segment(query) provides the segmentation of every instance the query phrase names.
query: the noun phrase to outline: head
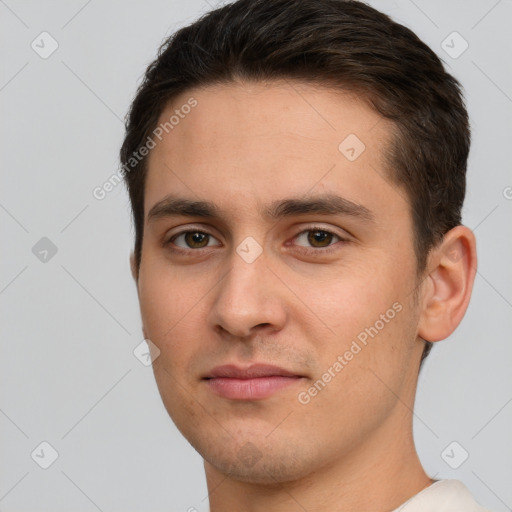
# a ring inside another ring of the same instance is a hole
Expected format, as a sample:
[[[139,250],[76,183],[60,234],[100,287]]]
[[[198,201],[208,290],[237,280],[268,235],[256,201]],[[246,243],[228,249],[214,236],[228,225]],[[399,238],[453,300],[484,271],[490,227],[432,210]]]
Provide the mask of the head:
[[[249,480],[288,479],[303,473],[313,460],[327,462],[333,454],[341,455],[386,424],[401,421],[395,407],[397,396],[412,401],[418,372],[433,343],[448,336],[461,320],[470,297],[475,262],[474,239],[460,224],[470,137],[467,115],[458,82],[445,71],[438,57],[413,32],[360,1],[241,0],[216,10],[177,32],[162,45],[157,58],[148,68],[128,114],[121,159],[132,208],[136,242],[131,261],[138,290],[145,336],[161,350],[153,368],[165,406],[180,430],[210,464]],[[208,381],[213,366],[257,362],[285,367],[300,378],[269,398],[253,401],[233,400],[214,393]],[[324,440],[336,431],[336,443],[330,447]],[[304,434],[313,436],[310,443],[303,443]]]

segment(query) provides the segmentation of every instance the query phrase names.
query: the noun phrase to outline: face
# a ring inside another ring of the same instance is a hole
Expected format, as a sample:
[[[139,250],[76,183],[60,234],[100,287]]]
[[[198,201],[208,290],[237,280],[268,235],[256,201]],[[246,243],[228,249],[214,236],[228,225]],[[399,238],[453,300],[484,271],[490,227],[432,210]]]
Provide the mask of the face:
[[[416,272],[411,215],[406,195],[386,178],[383,152],[391,133],[391,126],[356,97],[299,83],[273,82],[229,84],[191,90],[175,99],[159,119],[163,124],[179,111],[179,121],[161,135],[149,156],[145,198],[145,224],[138,289],[144,333],[161,352],[152,365],[165,407],[180,431],[204,458],[207,469],[252,482],[282,482],[303,477],[372,444],[381,446],[387,433],[408,429],[410,410],[402,404],[413,399],[422,347],[417,337],[418,307],[413,300]]]

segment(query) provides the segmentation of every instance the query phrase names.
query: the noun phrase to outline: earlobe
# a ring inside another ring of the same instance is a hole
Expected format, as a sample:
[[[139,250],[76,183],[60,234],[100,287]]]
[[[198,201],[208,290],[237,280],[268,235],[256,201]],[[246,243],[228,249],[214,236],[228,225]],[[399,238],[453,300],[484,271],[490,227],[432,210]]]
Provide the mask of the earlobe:
[[[428,341],[439,341],[448,337],[460,323],[467,309],[471,294],[477,267],[476,244],[473,232],[467,227],[460,225],[447,232],[442,242],[433,249],[429,259],[430,271],[422,287],[422,306],[418,328],[418,336]]]

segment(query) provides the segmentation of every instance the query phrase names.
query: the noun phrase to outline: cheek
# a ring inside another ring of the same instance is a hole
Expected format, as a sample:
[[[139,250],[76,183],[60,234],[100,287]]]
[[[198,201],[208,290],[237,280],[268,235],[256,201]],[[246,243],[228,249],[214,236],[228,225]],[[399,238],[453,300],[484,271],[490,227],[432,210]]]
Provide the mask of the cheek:
[[[314,283],[305,283],[297,294],[308,299],[306,303],[317,318],[317,324],[322,324],[328,328],[329,338],[339,339],[340,343],[335,343],[333,348],[339,349],[341,344],[345,344],[376,324],[379,332],[385,328],[389,331],[389,326],[399,315],[399,310],[403,308],[401,301],[401,293],[390,278],[385,276],[386,270],[381,268],[381,272],[368,273],[342,271],[336,276]],[[325,345],[329,344],[325,338]],[[364,333],[360,338],[364,339]]]
[[[138,286],[139,290],[139,299],[142,318],[146,329],[152,333],[155,338],[162,338],[162,335],[179,326],[181,320],[185,318],[193,305],[199,301],[201,293],[197,282],[191,279],[185,283],[161,258],[148,256],[141,267]]]
[[[374,314],[370,314],[362,308],[352,308],[349,313],[340,314],[334,327],[336,334],[327,339],[319,340],[320,344],[314,349],[318,363],[318,371],[302,392],[301,399],[304,404],[304,411],[317,421],[327,436],[340,436],[350,440],[352,445],[361,441],[387,417],[395,405],[398,396],[405,400],[404,391],[404,382],[411,371],[412,349],[414,335],[406,307],[395,303],[395,307],[382,309],[384,315],[388,312],[387,323]],[[358,318],[356,322],[350,317],[351,313]]]
[[[343,410],[349,414],[372,415],[385,410],[393,396],[389,389],[400,389],[404,375],[408,372],[413,352],[415,337],[414,312],[411,308],[411,303],[405,275],[403,280],[398,279],[391,268],[382,267],[374,272],[345,274],[326,282],[313,293],[311,287],[308,292],[308,303],[322,322],[315,321],[315,326],[326,325],[329,329],[322,328],[324,335],[319,336],[318,331],[311,323],[304,321],[302,326],[305,337],[309,340],[308,347],[313,353],[313,357],[318,363],[314,382],[318,382],[319,400],[313,399],[319,407],[322,403],[327,408]],[[300,293],[307,292],[305,287]],[[372,407],[367,407],[371,401]]]
[[[184,382],[183,376],[177,373],[173,367],[169,364],[169,358],[165,355],[155,360],[153,364],[153,369],[156,383],[163,403],[169,415],[182,434],[189,439],[194,430],[190,426],[204,420],[204,412],[200,406],[198,401],[194,398],[195,390],[190,390],[188,382]]]
[[[168,269],[149,264],[150,270],[141,271],[139,279],[139,298],[142,320],[146,336],[159,348],[160,353],[153,363],[153,370],[156,382],[164,404],[169,414],[178,427],[198,414],[197,405],[191,396],[190,383],[184,374],[200,348],[200,340],[205,338],[198,335],[197,315],[201,313],[202,305],[197,287],[180,285],[181,281],[170,275]]]
[[[180,286],[175,286],[179,281],[170,278],[163,272],[151,271],[153,272],[141,272],[139,280],[139,297],[141,316],[145,335],[160,349],[160,355],[157,360],[169,371],[174,375],[174,367],[183,365],[191,356],[194,349],[193,340],[199,338],[193,334],[197,331],[197,322],[193,322],[201,306],[200,297],[196,297],[197,291],[188,293]],[[158,379],[166,378],[164,374],[158,375]]]

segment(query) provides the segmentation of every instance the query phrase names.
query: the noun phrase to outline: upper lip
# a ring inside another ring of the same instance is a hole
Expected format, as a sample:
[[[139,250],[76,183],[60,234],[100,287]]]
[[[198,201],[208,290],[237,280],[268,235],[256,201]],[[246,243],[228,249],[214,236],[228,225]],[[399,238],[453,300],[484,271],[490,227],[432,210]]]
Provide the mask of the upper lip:
[[[296,373],[289,371],[277,366],[265,364],[253,364],[247,367],[243,367],[231,364],[216,367],[209,372],[204,378],[206,379],[217,378],[227,378],[248,379],[274,376],[297,377],[302,377]]]

